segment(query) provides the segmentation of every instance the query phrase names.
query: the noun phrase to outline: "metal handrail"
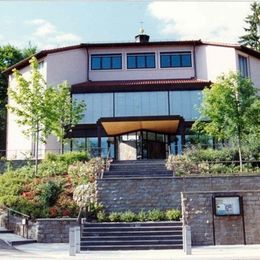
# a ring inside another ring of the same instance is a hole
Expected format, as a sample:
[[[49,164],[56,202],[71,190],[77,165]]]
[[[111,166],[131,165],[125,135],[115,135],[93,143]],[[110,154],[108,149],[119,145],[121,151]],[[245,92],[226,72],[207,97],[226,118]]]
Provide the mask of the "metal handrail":
[[[28,215],[13,209],[5,206],[2,206],[3,209],[7,211],[7,229],[10,230],[10,216],[11,212],[12,212],[23,217],[24,220],[25,218],[25,221],[22,221],[22,236],[26,238],[28,238],[28,221],[29,221],[31,217]],[[26,236],[25,233],[25,227],[26,229]]]
[[[13,209],[8,207],[4,206],[4,209],[8,210],[10,212],[14,212],[14,213],[22,216],[28,219],[30,219],[30,216],[28,215]]]

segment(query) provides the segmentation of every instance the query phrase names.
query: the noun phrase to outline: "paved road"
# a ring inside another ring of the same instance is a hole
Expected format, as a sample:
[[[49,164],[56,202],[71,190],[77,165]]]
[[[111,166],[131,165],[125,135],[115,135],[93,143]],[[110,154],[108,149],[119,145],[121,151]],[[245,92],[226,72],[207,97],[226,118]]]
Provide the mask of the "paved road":
[[[3,260],[24,259],[22,260],[39,259],[49,260],[56,259],[67,260],[65,259],[86,260],[218,260],[260,260],[260,245],[251,245],[219,246],[197,247],[193,247],[192,255],[188,256],[184,255],[183,250],[163,250],[131,251],[110,251],[90,252],[78,254],[75,256],[68,256],[68,244],[49,244],[37,243],[35,244],[29,244],[15,247],[20,250],[0,249],[0,259]]]

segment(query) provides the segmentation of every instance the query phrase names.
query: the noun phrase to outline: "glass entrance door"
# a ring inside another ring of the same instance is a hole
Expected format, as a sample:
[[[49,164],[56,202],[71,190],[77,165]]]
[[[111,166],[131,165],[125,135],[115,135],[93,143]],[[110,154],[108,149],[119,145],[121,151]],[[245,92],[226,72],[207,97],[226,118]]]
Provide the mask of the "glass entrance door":
[[[117,141],[117,159],[122,160],[150,159],[165,159],[167,151],[168,143],[168,135],[164,134],[147,131],[138,131],[136,132],[130,133],[116,137]]]

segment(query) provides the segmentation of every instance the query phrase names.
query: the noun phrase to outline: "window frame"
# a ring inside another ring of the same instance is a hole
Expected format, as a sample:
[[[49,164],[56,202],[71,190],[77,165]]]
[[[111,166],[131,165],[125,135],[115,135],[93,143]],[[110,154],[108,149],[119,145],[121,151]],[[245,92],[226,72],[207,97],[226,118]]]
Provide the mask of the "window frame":
[[[191,68],[193,67],[192,52],[193,51],[180,51],[174,52],[176,51],[172,51],[170,52],[160,52],[160,68],[163,69],[170,69],[187,68]],[[170,58],[170,66],[163,66],[162,61],[162,56],[166,55],[164,56],[168,55]],[[190,66],[185,66],[183,65],[183,61],[182,56],[186,55],[189,54],[190,56]],[[179,56],[180,58],[180,66],[175,66],[173,65],[172,58],[174,56]]]
[[[122,53],[109,53],[107,54],[91,54],[90,61],[90,66],[91,70],[95,71],[106,70],[122,70],[123,65],[122,64]],[[94,57],[99,57],[100,59],[100,68],[93,68],[93,63],[92,58],[96,58]],[[120,68],[113,68],[113,57],[119,57],[120,59]],[[110,60],[110,64],[109,68],[104,68],[103,63],[103,59],[105,58],[109,58]]]
[[[238,54],[238,67],[240,75],[245,78],[249,78],[249,62],[248,57],[240,54]],[[243,74],[242,73],[242,69],[241,71],[242,67],[240,61],[242,58],[243,60],[243,68],[245,64],[244,63],[245,60],[246,64],[246,75],[243,75],[244,74],[244,70],[243,69]]]
[[[130,70],[141,69],[155,69],[156,67],[156,53],[154,52],[144,52],[140,53],[127,53],[126,56],[126,68]],[[148,68],[147,63],[147,57],[150,55],[154,56],[153,57],[153,63],[154,63],[152,67],[149,66]],[[138,61],[137,63],[138,57],[142,57],[143,56],[144,58],[144,63],[145,63],[144,67],[138,67]],[[129,67],[128,62],[128,58],[130,57],[134,57],[135,61],[135,67]]]

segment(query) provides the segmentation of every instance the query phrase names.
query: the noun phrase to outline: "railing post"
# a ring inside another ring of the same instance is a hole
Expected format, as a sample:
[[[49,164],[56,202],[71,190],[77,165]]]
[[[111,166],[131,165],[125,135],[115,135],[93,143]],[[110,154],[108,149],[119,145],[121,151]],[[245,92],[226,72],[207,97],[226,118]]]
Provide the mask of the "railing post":
[[[76,253],[80,253],[80,226],[76,226],[75,229],[75,233],[76,247]]]
[[[191,227],[186,225],[184,225],[183,228],[183,248],[184,252],[186,255],[190,255],[192,254],[191,239]]]
[[[76,245],[75,241],[76,243],[75,238],[76,238],[75,233],[75,228],[73,227],[72,226],[69,230],[69,255],[71,256],[75,256],[76,254]]]
[[[8,231],[10,228],[9,223],[10,225],[10,212],[8,208],[7,210],[7,227]]]

